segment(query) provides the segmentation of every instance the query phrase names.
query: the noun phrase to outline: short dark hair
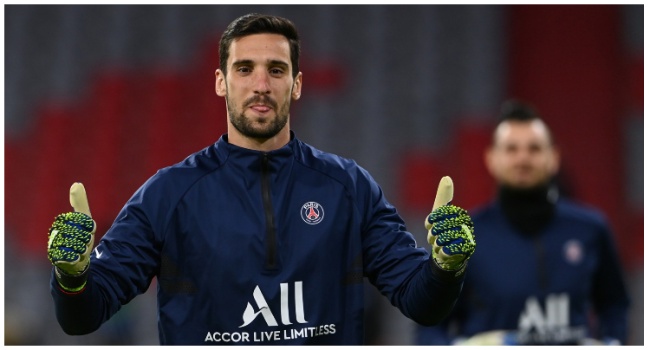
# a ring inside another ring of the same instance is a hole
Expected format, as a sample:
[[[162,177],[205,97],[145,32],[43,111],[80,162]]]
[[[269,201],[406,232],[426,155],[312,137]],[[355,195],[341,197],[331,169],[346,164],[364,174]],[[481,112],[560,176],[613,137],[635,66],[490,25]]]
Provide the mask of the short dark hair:
[[[503,102],[495,129],[504,122],[531,122],[535,120],[539,120],[543,124],[547,131],[550,143],[554,145],[554,138],[552,132],[549,127],[538,112],[535,107],[528,103],[517,99],[510,99]]]
[[[504,102],[501,107],[498,123],[499,124],[504,121],[531,121],[535,119],[541,119],[541,118],[535,108],[529,104],[526,103],[519,100],[512,99]]]
[[[220,67],[225,76],[227,73],[227,62],[230,52],[230,47],[233,41],[238,38],[254,34],[260,34],[267,33],[283,35],[289,41],[290,47],[290,56],[292,68],[292,75],[295,79],[299,71],[300,42],[297,29],[293,23],[288,19],[276,16],[253,13],[242,16],[236,19],[228,25],[221,37],[219,45]]]

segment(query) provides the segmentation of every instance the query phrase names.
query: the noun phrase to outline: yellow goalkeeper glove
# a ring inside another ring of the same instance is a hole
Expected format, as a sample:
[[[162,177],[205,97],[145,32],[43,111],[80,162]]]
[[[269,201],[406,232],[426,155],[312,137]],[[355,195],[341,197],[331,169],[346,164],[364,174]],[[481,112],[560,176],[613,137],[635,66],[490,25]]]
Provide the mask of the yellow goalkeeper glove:
[[[91,252],[93,248],[96,225],[91,216],[84,186],[80,183],[74,183],[70,189],[70,203],[75,211],[58,215],[49,230],[48,237],[48,258],[55,267],[55,276],[61,287],[65,290],[71,292],[78,292],[85,287]]]
[[[450,177],[446,176],[441,179],[435,201],[431,212],[425,220],[425,227],[428,231],[427,240],[432,246],[432,255],[437,264],[444,270],[457,271],[457,275],[462,273],[466,266],[466,262],[474,252],[476,246],[473,223],[467,211],[459,207],[449,204],[453,197],[453,183]]]

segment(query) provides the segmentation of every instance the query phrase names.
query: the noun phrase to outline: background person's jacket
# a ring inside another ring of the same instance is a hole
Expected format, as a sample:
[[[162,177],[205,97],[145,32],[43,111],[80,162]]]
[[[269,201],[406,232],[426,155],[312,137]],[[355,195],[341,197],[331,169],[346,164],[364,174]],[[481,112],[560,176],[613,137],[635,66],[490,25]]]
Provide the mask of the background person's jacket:
[[[459,294],[463,279],[436,267],[427,249],[419,247],[392,205],[388,203],[380,188],[368,173],[353,161],[320,151],[298,140],[292,132],[290,142],[280,149],[266,153],[229,145],[226,134],[216,143],[192,155],[179,164],[160,170],[137,191],[121,211],[92,254],[88,284],[84,291],[75,295],[65,294],[52,278],[51,285],[58,321],[67,334],[91,333],[134,297],[146,291],[155,276],[158,285],[159,335],[161,344],[359,344],[363,342],[364,276],[407,316],[422,324],[439,323],[452,308]]]
[[[629,300],[612,234],[604,216],[595,210],[560,197],[555,207],[555,214],[546,227],[537,235],[526,235],[515,229],[497,201],[472,212],[472,217],[481,242],[481,249],[472,256],[458,304],[449,317],[438,327],[418,327],[417,344],[450,344],[481,334],[481,340],[470,340],[481,342],[495,342],[494,335],[484,331],[504,331],[498,342],[509,344],[574,344],[589,343],[589,339],[625,342],[627,334]]]

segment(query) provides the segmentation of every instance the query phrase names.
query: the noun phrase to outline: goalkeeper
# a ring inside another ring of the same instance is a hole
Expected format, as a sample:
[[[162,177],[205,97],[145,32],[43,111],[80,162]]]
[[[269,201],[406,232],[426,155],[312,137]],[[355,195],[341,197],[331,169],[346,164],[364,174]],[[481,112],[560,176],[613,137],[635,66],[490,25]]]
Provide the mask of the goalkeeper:
[[[475,227],[482,233],[482,249],[474,255],[472,269],[467,274],[462,296],[450,317],[441,326],[418,329],[418,344],[499,345],[507,344],[522,345],[625,344],[626,340],[629,300],[612,234],[602,214],[559,195],[553,179],[559,169],[559,155],[549,129],[531,106],[515,101],[504,103],[501,119],[494,132],[492,145],[486,153],[486,166],[499,185],[498,194],[494,201],[476,210],[474,217]]]
[[[430,215],[424,220],[434,251],[419,247],[397,212],[368,172],[351,160],[317,150],[299,140],[289,128],[289,103],[302,95],[302,75],[298,65],[300,49],[297,31],[291,22],[279,17],[251,14],[240,17],[230,24],[220,40],[220,68],[216,72],[216,93],[227,101],[228,131],[216,143],[169,167],[160,170],[135,192],[95,248],[93,236],[98,229],[93,221],[83,185],[75,184],[69,193],[74,212],[58,215],[49,232],[48,255],[53,264],[51,287],[57,319],[65,332],[78,335],[93,332],[125,304],[148,289],[154,276],[157,280],[159,343],[163,344],[249,345],[320,344],[359,344],[363,343],[364,277],[408,317],[423,325],[437,324],[451,311],[458,297],[476,245],[472,221],[466,211],[449,203],[454,192],[450,178],[443,178]]]

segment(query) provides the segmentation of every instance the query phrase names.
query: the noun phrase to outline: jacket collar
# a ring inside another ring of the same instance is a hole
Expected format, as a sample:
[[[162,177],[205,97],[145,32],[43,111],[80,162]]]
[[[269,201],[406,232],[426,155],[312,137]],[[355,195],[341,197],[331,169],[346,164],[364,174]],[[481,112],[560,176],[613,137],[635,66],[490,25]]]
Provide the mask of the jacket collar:
[[[271,163],[282,162],[294,157],[294,154],[298,147],[299,141],[295,136],[294,132],[290,130],[290,140],[287,144],[280,148],[269,152],[248,149],[231,144],[228,141],[228,133],[222,135],[215,145],[218,157],[222,162],[233,161],[242,166],[249,166],[255,164],[259,164],[261,158],[266,155]]]

